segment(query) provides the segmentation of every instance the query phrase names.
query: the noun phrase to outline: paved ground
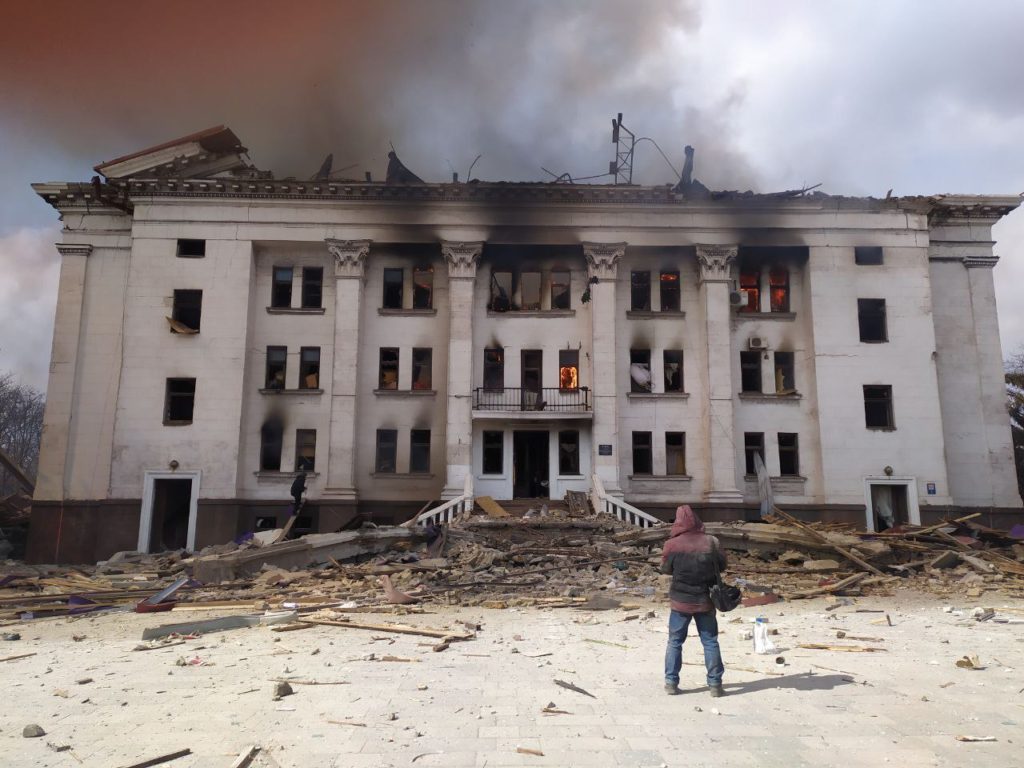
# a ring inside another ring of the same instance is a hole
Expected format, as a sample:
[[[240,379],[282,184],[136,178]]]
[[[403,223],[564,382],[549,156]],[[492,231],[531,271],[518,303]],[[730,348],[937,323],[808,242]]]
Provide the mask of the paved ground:
[[[482,622],[479,638],[434,654],[430,639],[327,627],[277,634],[264,627],[223,632],[167,649],[133,653],[143,627],[217,614],[177,611],[161,616],[127,614],[20,624],[21,641],[0,643],[0,657],[36,651],[36,657],[0,663],[0,685],[8,701],[0,708],[0,766],[92,766],[114,768],[188,746],[194,754],[166,764],[174,768],[226,768],[246,744],[264,747],[254,765],[286,768],[420,766],[846,766],[1024,766],[1024,625],[980,623],[948,613],[932,598],[906,595],[897,599],[869,599],[829,612],[824,599],[741,610],[722,618],[727,698],[711,699],[704,687],[699,641],[692,636],[684,646],[683,696],[665,696],[660,679],[667,611],[659,603],[631,611],[434,609],[434,613],[397,619],[426,626],[451,626],[456,619]],[[757,656],[740,633],[759,612],[777,628],[787,666],[777,668],[774,657]],[[296,695],[272,702],[270,679],[290,675],[323,683],[346,681],[347,685],[295,685]],[[801,641],[880,646],[887,652],[853,653],[793,648]],[[955,660],[976,653],[985,670],[956,669]],[[23,739],[22,728],[33,722],[48,732],[43,738]],[[570,682],[594,694],[592,698],[555,686],[554,678]],[[836,640],[837,629],[882,642]],[[995,743],[962,743],[957,735],[996,737]],[[206,660],[211,666],[175,666],[180,657]],[[989,604],[1013,607],[1024,617],[1024,603],[989,599]],[[418,660],[413,662],[367,660],[370,654]],[[894,626],[885,624],[883,615],[856,609],[887,609]],[[572,714],[541,714],[549,702]],[[517,746],[543,752],[543,756],[517,753]],[[657,617],[624,620],[652,609]],[[71,745],[71,751],[56,752],[48,745]],[[366,726],[332,724],[328,720],[357,722]]]

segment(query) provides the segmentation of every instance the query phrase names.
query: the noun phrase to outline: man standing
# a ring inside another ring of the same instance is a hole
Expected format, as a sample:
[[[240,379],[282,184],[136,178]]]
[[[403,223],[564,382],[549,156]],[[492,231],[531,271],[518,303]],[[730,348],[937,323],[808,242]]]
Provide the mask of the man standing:
[[[300,471],[293,481],[290,492],[294,500],[294,505],[291,514],[296,516],[302,504],[302,496],[306,489],[305,481],[307,476],[305,471]]]
[[[671,574],[669,636],[665,659],[665,690],[670,696],[682,693],[678,686],[682,659],[682,648],[691,619],[695,621],[704,652],[708,686],[713,697],[723,696],[722,679],[724,668],[719,645],[716,613],[709,596],[709,588],[717,582],[716,561],[718,570],[726,569],[726,561],[716,538],[705,534],[702,522],[687,504],[677,508],[675,521],[663,550],[662,574]]]

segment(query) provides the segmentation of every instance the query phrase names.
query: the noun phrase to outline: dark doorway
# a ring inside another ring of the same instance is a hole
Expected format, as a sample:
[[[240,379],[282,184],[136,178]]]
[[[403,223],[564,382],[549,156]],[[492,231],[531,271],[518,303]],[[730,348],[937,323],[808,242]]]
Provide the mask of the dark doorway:
[[[542,350],[522,350],[521,357],[521,376],[522,410],[539,410],[542,406]]]
[[[873,484],[870,487],[875,530],[882,531],[902,525],[909,521],[907,485]]]
[[[192,487],[192,479],[156,479],[154,483],[152,512],[148,552],[158,552],[183,549],[187,547]]]
[[[514,466],[513,493],[514,498],[549,498],[549,433],[545,431],[514,431],[513,436],[513,462]]]

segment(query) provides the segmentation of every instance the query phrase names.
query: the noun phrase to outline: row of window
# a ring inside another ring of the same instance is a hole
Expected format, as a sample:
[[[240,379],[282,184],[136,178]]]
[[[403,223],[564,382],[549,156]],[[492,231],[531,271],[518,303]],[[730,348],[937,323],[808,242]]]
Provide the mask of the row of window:
[[[653,441],[654,433],[647,431],[632,431],[632,476],[655,476],[653,456]],[[686,434],[682,432],[664,432],[665,458],[665,476],[686,476]],[[798,437],[796,433],[777,433],[780,462],[780,476],[799,476],[799,460]],[[746,461],[746,475],[755,475],[754,455],[759,454],[764,461],[764,433],[744,433],[744,442]]]
[[[261,430],[260,471],[281,471],[283,448],[283,431],[278,427],[272,424],[268,424]],[[313,472],[316,468],[316,439],[317,431],[313,429],[296,429],[295,437],[294,471],[302,471]]]
[[[651,368],[651,349],[630,349],[630,391],[635,393],[654,392],[654,379]],[[684,383],[684,366],[682,350],[662,350],[662,391],[666,393],[674,392],[681,393],[685,392]]]
[[[392,474],[397,472],[398,430],[392,429],[377,429],[376,437],[375,473]],[[409,474],[425,474],[430,472],[430,455],[431,429],[411,429],[409,441]]]
[[[505,349],[500,347],[484,349],[483,388],[487,390],[502,390],[505,386]],[[573,391],[579,387],[579,349],[564,349],[559,351],[559,364],[558,387],[564,391]],[[526,389],[542,389],[543,350],[521,350],[521,364],[522,387]]]
[[[570,271],[557,269],[548,271],[514,270],[505,270],[493,269],[490,276],[488,310],[495,312],[556,310],[571,310],[570,286],[571,282]]]
[[[288,351],[286,346],[268,346],[266,352],[265,388],[269,390],[284,390],[286,386],[287,364]],[[316,390],[320,388],[320,363],[321,351],[319,347],[301,347],[299,355],[299,366],[298,389]]]
[[[562,430],[557,433],[558,457],[558,470],[560,475],[580,475],[580,434],[578,430]],[[497,430],[487,430],[482,433],[482,475],[504,475],[504,432]]]
[[[304,309],[322,309],[323,287],[323,275],[324,271],[322,267],[302,267],[301,272],[301,284],[300,307]],[[296,268],[289,266],[273,266],[270,308],[287,309],[292,307],[294,274]]]
[[[758,351],[741,351],[740,355],[741,369],[741,393],[763,393],[762,370],[762,353]],[[794,366],[794,353],[789,351],[775,351],[774,356],[774,393],[779,394],[792,394],[796,393]],[[764,358],[768,359],[768,353],[764,352]]]

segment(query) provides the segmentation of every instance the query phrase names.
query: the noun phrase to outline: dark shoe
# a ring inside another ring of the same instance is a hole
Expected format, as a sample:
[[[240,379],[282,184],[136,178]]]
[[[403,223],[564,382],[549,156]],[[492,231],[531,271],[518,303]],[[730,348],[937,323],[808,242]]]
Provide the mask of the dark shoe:
[[[680,695],[682,692],[678,685],[667,683],[664,686],[666,694],[671,695]]]
[[[716,698],[721,697],[726,695],[724,690],[721,685],[713,685],[709,687],[711,697]]]

